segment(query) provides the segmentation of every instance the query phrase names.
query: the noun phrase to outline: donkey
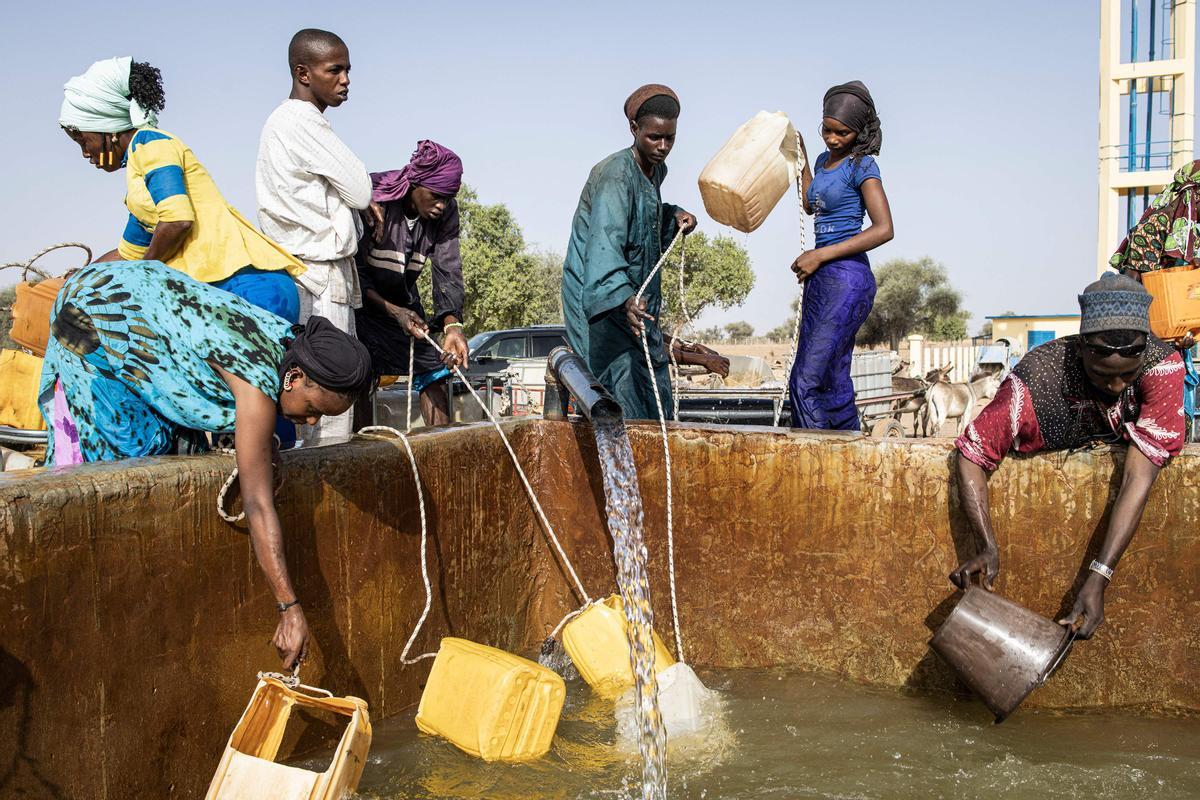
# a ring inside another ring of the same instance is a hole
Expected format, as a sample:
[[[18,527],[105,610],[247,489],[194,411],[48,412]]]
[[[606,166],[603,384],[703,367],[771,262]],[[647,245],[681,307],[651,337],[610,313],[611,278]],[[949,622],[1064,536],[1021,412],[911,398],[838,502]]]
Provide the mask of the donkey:
[[[971,381],[964,383],[951,383],[947,378],[954,367],[951,363],[933,372],[937,374],[931,386],[926,390],[921,422],[923,436],[936,435],[949,418],[958,419],[958,434],[962,433],[973,418],[978,407],[995,395],[1001,383],[1001,371],[978,371]]]
[[[900,361],[893,370],[891,381],[893,393],[911,393],[912,397],[902,403],[897,409],[897,417],[910,412],[913,416],[914,428],[919,429],[924,426],[926,417],[926,393],[942,376],[942,370],[936,369],[931,370],[922,378],[915,378],[905,375],[910,365],[908,361]],[[923,430],[921,436],[927,435]],[[950,368],[948,364],[943,370]]]

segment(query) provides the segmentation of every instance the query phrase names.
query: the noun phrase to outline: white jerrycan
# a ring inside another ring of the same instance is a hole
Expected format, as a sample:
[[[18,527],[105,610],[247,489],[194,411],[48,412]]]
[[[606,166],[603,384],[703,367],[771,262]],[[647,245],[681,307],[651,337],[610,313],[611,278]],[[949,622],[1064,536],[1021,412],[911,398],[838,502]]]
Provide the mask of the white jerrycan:
[[[798,150],[796,131],[784,113],[761,111],[740,127],[710,161],[699,176],[699,186],[706,212],[716,221],[748,234],[758,228],[795,180],[803,165],[803,159]]]

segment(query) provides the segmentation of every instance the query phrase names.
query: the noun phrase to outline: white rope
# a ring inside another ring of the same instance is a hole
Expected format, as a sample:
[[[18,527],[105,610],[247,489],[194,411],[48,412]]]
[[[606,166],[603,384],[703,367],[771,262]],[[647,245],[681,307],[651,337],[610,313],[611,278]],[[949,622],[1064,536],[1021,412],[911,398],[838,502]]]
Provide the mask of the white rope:
[[[412,397],[413,393],[415,338],[410,335],[410,341],[408,367],[408,379],[406,405],[406,432],[411,432],[412,426]]]
[[[592,602],[556,535],[524,472],[512,446],[498,421],[491,410],[484,402],[458,366],[453,366],[453,371],[471,393],[499,434],[509,454],[527,494],[542,524],[560,559],[573,581],[580,597],[588,604]],[[427,332],[421,335],[441,354],[445,354],[445,350],[431,338]]]
[[[662,401],[649,348],[648,337],[644,328],[641,336],[646,362],[658,412],[664,455],[666,486],[666,518],[668,550],[670,594],[674,633],[676,645],[676,655],[679,661],[685,662],[678,614],[673,541],[673,519],[672,472],[667,429]],[[683,240],[685,235],[681,229],[641,286],[634,298],[635,305],[638,304],[651,281],[658,272],[674,247],[676,242],[680,243],[681,257],[681,274],[683,269],[684,249]]]
[[[46,273],[33,267],[33,263],[45,255],[56,250],[72,247],[82,249],[86,254],[86,259],[83,266],[87,266],[92,262],[93,254],[90,248],[86,244],[75,242],[63,242],[46,247],[24,262],[11,262],[0,265],[0,270],[8,268],[23,268],[22,281],[28,281],[28,273],[32,272],[44,279],[52,277]]]
[[[791,342],[791,346],[784,373],[784,385],[781,391],[779,404],[775,412],[774,427],[779,427],[780,417],[789,392],[790,376],[798,346],[804,294],[804,283],[800,282],[796,306],[796,318]],[[800,133],[796,130],[796,186],[798,201],[800,221],[800,254],[804,253],[806,249],[805,230],[805,212],[802,181],[804,159]]]
[[[242,521],[246,515],[244,510],[235,516],[225,511],[225,500],[228,492],[239,475],[239,469],[236,464],[228,477],[227,477],[218,493],[216,501],[216,508],[219,516],[226,522],[233,523]],[[215,452],[236,456],[236,450],[232,448],[215,448]],[[271,434],[277,446],[281,444],[277,434]],[[283,485],[281,480],[279,485],[274,488],[276,494]],[[272,461],[273,470],[279,469],[279,465]]]
[[[577,609],[568,613],[558,624],[551,633],[548,638],[552,639],[556,637],[568,621],[581,614],[590,607],[598,602],[594,600],[589,602]]]
[[[235,462],[235,466],[223,484],[217,495],[216,505],[219,516],[225,521],[230,523],[234,523],[242,521],[246,515],[244,510],[235,516],[230,514],[225,511],[225,501],[226,495],[229,490],[238,476],[239,470]],[[234,454],[232,450],[223,449],[219,452]]]
[[[420,550],[420,563],[425,592],[425,605],[418,621],[406,643],[400,657],[403,664],[412,665],[424,659],[436,657],[436,652],[425,653],[409,660],[408,654],[430,611],[432,603],[432,592],[427,563],[427,520],[424,496],[416,460],[408,438],[405,434],[389,426],[373,425],[358,430],[357,435],[367,435],[377,432],[387,432],[395,435],[403,443],[411,466],[418,499],[421,529]]]

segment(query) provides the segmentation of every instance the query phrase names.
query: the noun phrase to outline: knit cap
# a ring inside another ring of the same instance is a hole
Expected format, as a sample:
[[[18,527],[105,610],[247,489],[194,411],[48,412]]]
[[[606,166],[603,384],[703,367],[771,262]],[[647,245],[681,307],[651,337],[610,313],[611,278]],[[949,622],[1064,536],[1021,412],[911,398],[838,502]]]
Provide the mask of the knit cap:
[[[1115,273],[1106,273],[1098,280],[1087,286],[1078,299],[1081,311],[1080,334],[1087,334],[1118,330],[1130,330],[1150,333],[1148,311],[1153,298],[1137,280]]]

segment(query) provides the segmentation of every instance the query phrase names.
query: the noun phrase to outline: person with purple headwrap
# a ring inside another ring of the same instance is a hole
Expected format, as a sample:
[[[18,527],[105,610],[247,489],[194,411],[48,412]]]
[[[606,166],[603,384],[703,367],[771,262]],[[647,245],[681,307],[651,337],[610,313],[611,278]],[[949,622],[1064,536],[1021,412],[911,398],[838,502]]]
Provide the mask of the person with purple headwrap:
[[[365,217],[368,230],[359,244],[356,260],[364,306],[356,311],[356,332],[371,354],[376,375],[409,375],[409,354],[412,347],[413,370],[409,386],[420,394],[422,417],[427,425],[449,424],[444,384],[452,366],[466,367],[469,351],[463,328],[464,286],[459,242],[460,224],[456,195],[462,185],[462,160],[451,150],[431,140],[421,140],[407,165],[398,170],[371,173],[372,201]],[[431,265],[434,309],[427,317],[416,284],[427,263]],[[443,331],[444,358],[422,336],[431,331]]]
[[[850,371],[856,334],[871,311],[877,286],[866,253],[893,238],[892,216],[873,155],[880,153],[882,135],[872,96],[859,80],[830,88],[825,95],[820,133],[828,149],[816,158],[815,174],[805,151],[802,183],[805,211],[814,215],[816,247],[796,258],[791,268],[804,287],[800,336],[789,384],[792,401],[791,421],[794,428],[860,430]],[[870,215],[871,225],[863,230],[864,211]]]

